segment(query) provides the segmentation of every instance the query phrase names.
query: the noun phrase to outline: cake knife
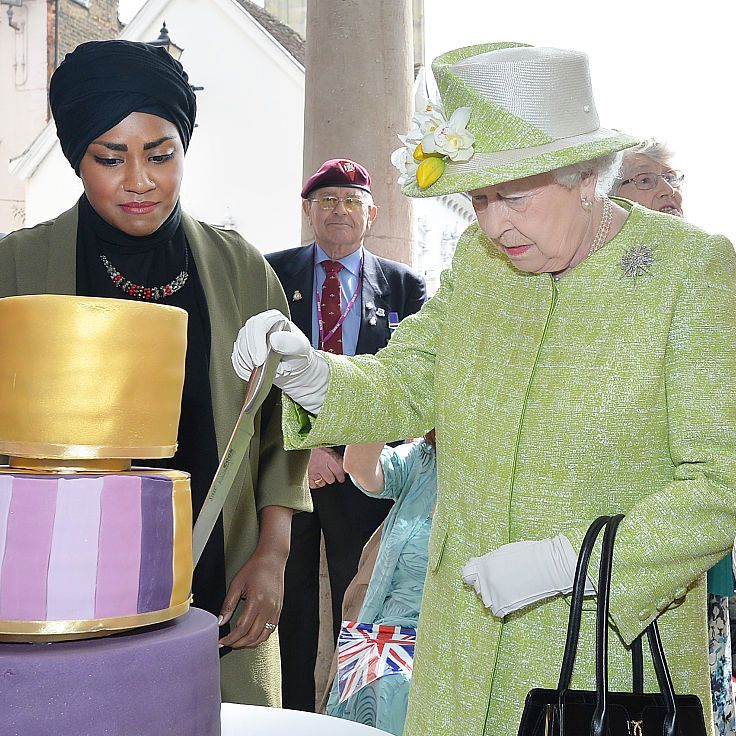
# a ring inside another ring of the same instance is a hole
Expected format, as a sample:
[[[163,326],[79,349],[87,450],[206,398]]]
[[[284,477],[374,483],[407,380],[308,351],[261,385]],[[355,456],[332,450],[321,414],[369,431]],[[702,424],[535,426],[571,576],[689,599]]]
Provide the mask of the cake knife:
[[[229,440],[193,528],[192,552],[194,568],[196,567],[238,473],[249,450],[251,441],[255,431],[255,415],[271,389],[281,356],[269,347],[263,364],[255,367],[247,383],[244,404]],[[280,330],[282,326],[276,325],[267,335]]]

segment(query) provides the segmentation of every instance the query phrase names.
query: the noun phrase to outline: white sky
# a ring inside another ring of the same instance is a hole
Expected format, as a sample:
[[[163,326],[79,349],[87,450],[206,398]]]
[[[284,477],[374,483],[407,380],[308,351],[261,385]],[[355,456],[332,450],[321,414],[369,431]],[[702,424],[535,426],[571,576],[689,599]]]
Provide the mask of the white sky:
[[[732,0],[613,0],[437,0],[425,0],[426,60],[453,48],[481,42],[510,41],[578,49],[589,54],[594,92],[601,125],[644,137],[653,136],[669,144],[675,155],[675,164],[687,174],[682,198],[686,218],[708,231],[724,233],[736,241],[736,222],[728,209],[731,198],[729,190],[736,172],[734,101],[736,97],[736,2]],[[127,22],[142,4],[141,0],[120,0],[120,17]]]

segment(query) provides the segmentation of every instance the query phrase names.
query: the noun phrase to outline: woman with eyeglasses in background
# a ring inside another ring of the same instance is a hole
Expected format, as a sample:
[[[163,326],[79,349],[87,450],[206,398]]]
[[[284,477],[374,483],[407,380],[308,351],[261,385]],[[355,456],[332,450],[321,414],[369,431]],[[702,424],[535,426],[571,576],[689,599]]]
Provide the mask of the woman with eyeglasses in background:
[[[734,576],[730,556],[725,558],[708,572],[709,661],[714,719],[719,736],[736,736],[736,711],[732,689],[732,659],[728,599],[734,592]],[[681,186],[685,175],[672,167],[673,154],[666,145],[651,138],[625,151],[619,175],[613,185],[611,193],[633,201],[650,209],[683,218]]]
[[[683,218],[681,186],[684,180],[684,174],[671,166],[672,154],[666,145],[653,139],[647,139],[624,153],[623,162],[619,174],[612,187],[611,194],[628,199],[650,209]]]

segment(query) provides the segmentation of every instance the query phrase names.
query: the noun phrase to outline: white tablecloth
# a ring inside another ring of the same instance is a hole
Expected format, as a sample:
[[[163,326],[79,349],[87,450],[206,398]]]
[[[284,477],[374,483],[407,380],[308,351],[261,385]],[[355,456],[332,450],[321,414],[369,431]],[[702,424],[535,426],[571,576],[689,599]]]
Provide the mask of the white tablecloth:
[[[222,736],[389,736],[384,731],[345,720],[317,714],[285,709],[227,703],[222,703]]]

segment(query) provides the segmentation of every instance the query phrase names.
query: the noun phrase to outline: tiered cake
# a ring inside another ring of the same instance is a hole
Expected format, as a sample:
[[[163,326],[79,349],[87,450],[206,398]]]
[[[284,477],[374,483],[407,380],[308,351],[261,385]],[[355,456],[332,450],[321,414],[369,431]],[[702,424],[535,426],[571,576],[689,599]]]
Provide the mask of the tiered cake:
[[[0,734],[54,736],[93,734],[205,736],[219,735],[219,672],[216,619],[189,606],[192,573],[191,540],[192,517],[189,478],[185,472],[130,468],[130,458],[167,458],[175,453],[186,349],[186,313],[176,308],[119,300],[44,295],[0,299],[0,454],[10,455],[9,466],[0,468],[0,642],[0,690]]]

